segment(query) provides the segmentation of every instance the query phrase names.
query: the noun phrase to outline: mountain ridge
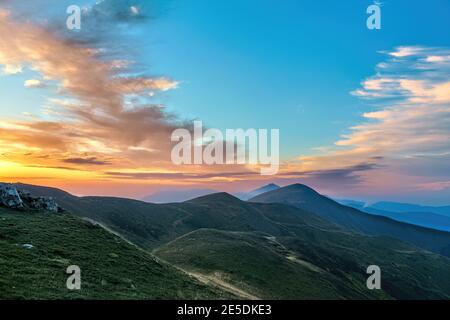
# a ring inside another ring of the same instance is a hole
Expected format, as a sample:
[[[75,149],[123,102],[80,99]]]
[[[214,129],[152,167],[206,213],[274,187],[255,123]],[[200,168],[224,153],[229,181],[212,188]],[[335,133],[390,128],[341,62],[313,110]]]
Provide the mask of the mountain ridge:
[[[353,208],[342,205],[338,203],[330,198],[321,195],[313,189],[307,186],[300,184],[295,184],[265,193],[248,200],[251,202],[274,203],[280,203],[294,206],[303,210],[311,212],[331,222],[354,231],[369,235],[390,236],[444,255],[450,256],[450,233],[443,231],[431,229],[394,220],[387,217],[372,215]]]

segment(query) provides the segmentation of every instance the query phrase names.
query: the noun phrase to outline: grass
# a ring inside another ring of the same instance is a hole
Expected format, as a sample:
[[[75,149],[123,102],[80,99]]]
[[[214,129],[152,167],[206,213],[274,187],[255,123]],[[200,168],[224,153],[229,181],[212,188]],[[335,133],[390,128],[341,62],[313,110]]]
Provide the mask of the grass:
[[[203,229],[192,232],[158,248],[154,253],[169,262],[186,270],[210,275],[219,274],[234,285],[264,299],[450,299],[450,259],[431,253],[389,238],[369,237],[353,234],[316,229],[306,226],[288,226],[296,236],[275,236],[254,232],[235,232]],[[368,290],[366,286],[366,268],[374,264],[380,266],[382,273],[382,290]]]
[[[0,209],[0,299],[210,299],[231,298],[232,296],[217,289],[201,284],[194,279],[166,264],[158,261],[152,255],[137,248],[97,226],[67,214],[61,215],[42,213],[26,213]],[[82,290],[69,291],[66,287],[66,268],[70,265],[77,265],[81,268]],[[33,249],[25,249],[22,244],[33,244]]]

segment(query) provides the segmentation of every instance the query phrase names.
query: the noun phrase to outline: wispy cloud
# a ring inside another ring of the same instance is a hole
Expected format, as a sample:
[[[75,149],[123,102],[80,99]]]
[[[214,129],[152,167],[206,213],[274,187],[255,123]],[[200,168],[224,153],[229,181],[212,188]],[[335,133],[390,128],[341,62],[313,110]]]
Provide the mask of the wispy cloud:
[[[335,142],[336,147],[323,155],[301,157],[303,166],[312,169],[336,168],[355,165],[368,162],[375,156],[380,158],[377,162],[382,168],[359,173],[366,185],[375,188],[384,188],[392,192],[397,188],[407,189],[410,185],[404,185],[414,180],[415,187],[436,185],[448,189],[448,184],[440,182],[444,176],[450,177],[449,157],[450,147],[450,64],[447,63],[450,50],[441,48],[413,47],[400,47],[391,52],[386,52],[389,58],[377,70],[375,75],[363,81],[360,88],[351,93],[357,96],[372,100],[372,104],[377,105],[374,111],[363,113],[363,122],[350,128],[350,132]],[[380,181],[380,177],[386,177],[396,175],[396,181]],[[431,170],[435,166],[435,171]]]
[[[64,34],[52,28],[52,23],[42,24],[29,19],[21,19],[12,11],[0,10],[0,65],[3,65],[4,75],[10,75],[21,71],[26,68],[31,70],[45,80],[31,79],[25,81],[24,86],[28,88],[45,88],[48,81],[54,87],[47,87],[54,92],[46,106],[46,113],[39,118],[33,118],[26,121],[17,120],[0,121],[0,140],[10,159],[14,158],[28,164],[41,164],[35,163],[41,154],[50,155],[45,165],[59,166],[61,162],[80,166],[90,164],[108,164],[114,167],[133,166],[150,166],[157,162],[162,166],[168,165],[171,145],[170,135],[173,130],[185,124],[174,115],[166,112],[164,106],[152,102],[153,93],[174,89],[178,86],[178,82],[167,77],[153,77],[134,73],[133,62],[129,57],[116,58],[117,54],[115,47],[103,47],[106,42],[92,38],[87,41],[82,41],[83,36],[75,36]],[[114,1],[102,1],[84,11],[89,16],[95,15],[103,20],[112,19],[107,25],[112,28],[108,34],[113,38],[114,28],[114,21],[127,19],[132,20],[134,16],[143,14],[136,8],[132,9],[122,2]],[[31,151],[35,156],[22,157],[25,151]],[[62,154],[74,161],[60,160]],[[86,19],[86,29],[93,19]],[[90,154],[90,159],[85,157],[86,152]],[[100,31],[91,30],[94,35]],[[133,95],[140,99],[130,99]],[[8,2],[13,9],[15,4]],[[105,162],[104,158],[113,159]]]

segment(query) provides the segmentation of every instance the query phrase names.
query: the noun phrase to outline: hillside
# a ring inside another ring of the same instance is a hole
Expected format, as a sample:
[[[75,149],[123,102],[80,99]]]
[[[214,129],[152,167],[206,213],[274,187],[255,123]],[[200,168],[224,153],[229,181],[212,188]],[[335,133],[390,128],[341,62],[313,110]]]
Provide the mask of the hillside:
[[[264,299],[348,299],[389,298],[388,294],[370,291],[365,288],[365,279],[361,276],[355,277],[354,281],[347,282],[304,260],[298,259],[273,237],[266,234],[246,232],[229,232],[210,229],[200,229],[184,236],[157,249],[155,253],[162,258],[191,272],[205,274],[226,281],[256,297]]]
[[[206,299],[229,298],[233,296],[215,288],[204,285],[167,264],[159,262],[154,257],[106,231],[102,228],[67,214],[34,213],[14,211],[0,208],[0,299]],[[82,289],[71,291],[66,288],[66,268],[70,265],[78,265],[81,269]],[[22,245],[33,245],[27,248]]]
[[[385,217],[369,214],[350,207],[345,206],[338,203],[333,200],[321,195],[309,187],[299,184],[295,184],[265,193],[251,199],[248,201],[262,203],[278,203],[290,205],[315,214],[331,222],[350,230],[369,235],[386,236],[395,238],[446,256],[450,256],[450,233],[417,226],[396,221]]]
[[[253,295],[265,299],[450,299],[450,262],[447,258],[426,252],[402,243],[383,238],[369,238],[357,235],[351,235],[298,226],[294,226],[297,236],[278,237],[256,232],[231,232],[207,229],[197,230],[158,248],[155,253],[162,258],[191,272],[205,274],[225,280]],[[382,270],[382,291],[371,291],[366,288],[365,283],[367,276],[366,267],[373,264],[378,265]]]
[[[415,228],[419,229],[418,234],[421,245],[432,244],[436,235],[439,244],[441,233],[400,223],[381,217],[390,227],[386,229],[390,237],[366,236],[355,228],[363,222],[351,216],[352,229],[327,221],[321,214],[333,215],[338,213],[326,211],[317,214],[290,204],[248,202],[242,201],[226,193],[219,193],[205,196],[182,203],[156,205],[134,200],[105,197],[75,197],[57,190],[51,190],[59,205],[75,215],[97,221],[143,248],[152,251],[156,256],[205,282],[232,292],[241,297],[277,299],[448,299],[450,295],[450,259],[409,244],[393,239],[392,234],[400,236],[410,233],[410,239],[416,239]],[[370,291],[365,287],[366,267],[373,264],[382,267],[383,291]],[[326,203],[330,200],[317,194],[315,199]],[[348,218],[345,210],[342,217],[344,222]],[[304,201],[311,207],[315,202]]]

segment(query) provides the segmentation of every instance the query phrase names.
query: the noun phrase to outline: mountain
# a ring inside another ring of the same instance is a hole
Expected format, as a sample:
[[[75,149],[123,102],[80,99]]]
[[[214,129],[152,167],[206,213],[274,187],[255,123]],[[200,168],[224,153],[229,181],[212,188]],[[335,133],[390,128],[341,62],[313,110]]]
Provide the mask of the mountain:
[[[339,203],[352,207],[367,213],[388,217],[395,220],[429,228],[450,232],[450,216],[447,216],[430,212],[408,211],[407,207],[411,208],[411,205],[405,205],[405,212],[389,212],[381,209],[377,209],[378,205],[367,205],[363,202],[361,202],[350,200],[338,200]],[[402,207],[400,206],[396,206],[399,211]],[[419,206],[415,208],[418,210],[423,207]],[[444,207],[435,207],[438,208],[446,208]]]
[[[286,299],[450,299],[450,259],[390,237],[368,236],[330,222],[316,214],[294,206],[281,203],[268,203],[246,202],[226,193],[212,194],[181,203],[153,204],[127,199],[104,197],[74,197],[57,190],[40,190],[53,194],[61,207],[76,216],[95,221],[146,251],[150,251],[160,259],[220,291],[217,295],[231,294],[241,298]],[[382,290],[368,290],[366,286],[367,275],[366,270],[369,265],[378,265],[382,270]],[[430,230],[429,239],[420,245],[427,245],[427,241],[441,246],[439,232]],[[87,244],[83,244],[84,250],[91,250]],[[75,238],[78,233],[74,229],[71,233]],[[414,233],[413,229],[405,229],[407,233]],[[410,226],[393,221],[403,227]],[[439,235],[436,242],[432,236]],[[80,231],[80,237],[87,237]]]
[[[392,202],[378,202],[371,205],[372,208],[379,210],[387,211],[391,212],[402,213],[408,212],[409,213],[433,213],[445,216],[450,217],[450,206],[423,206],[419,205],[402,203]]]
[[[153,203],[166,203],[183,202],[201,196],[218,192],[217,190],[209,189],[177,189],[173,190],[168,190],[156,192],[142,199],[143,201]]]
[[[244,192],[235,194],[235,196],[242,200],[247,200],[256,196],[270,191],[275,190],[280,188],[281,187],[273,183],[271,183],[261,187],[248,192]]]
[[[417,226],[396,221],[385,217],[369,214],[353,208],[342,205],[331,199],[321,195],[314,190],[304,185],[299,184],[296,184],[265,193],[250,199],[251,202],[274,203],[281,203],[294,206],[303,210],[311,212],[327,220],[345,228],[368,235],[385,236],[395,238],[443,255],[450,256],[450,233]]]
[[[215,287],[203,284],[173,267],[156,259],[153,255],[140,249],[97,225],[68,214],[58,214],[16,211],[0,208],[0,299],[212,299],[237,297]],[[69,265],[78,265],[81,270],[81,290],[69,291],[66,286],[67,275],[66,270]]]

